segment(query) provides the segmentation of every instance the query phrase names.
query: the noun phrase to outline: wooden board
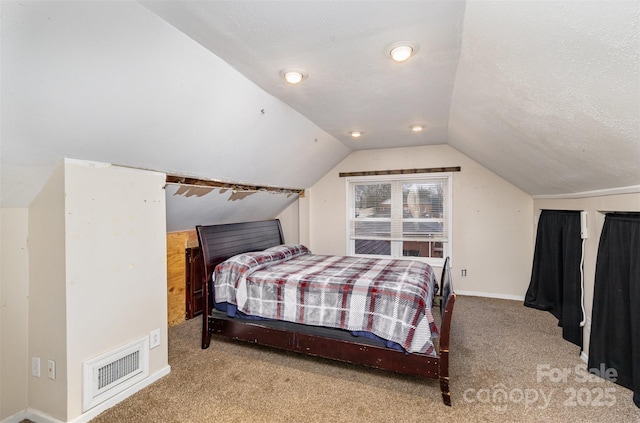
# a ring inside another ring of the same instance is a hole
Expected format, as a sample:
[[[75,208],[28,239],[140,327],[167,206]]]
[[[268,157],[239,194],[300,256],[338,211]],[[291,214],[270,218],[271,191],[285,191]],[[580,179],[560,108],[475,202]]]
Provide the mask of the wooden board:
[[[171,326],[185,321],[186,312],[185,301],[186,282],[185,277],[186,268],[185,261],[185,250],[187,246],[197,245],[197,235],[195,229],[190,231],[172,232],[167,234],[167,288],[168,296],[167,300],[168,318],[168,324]]]

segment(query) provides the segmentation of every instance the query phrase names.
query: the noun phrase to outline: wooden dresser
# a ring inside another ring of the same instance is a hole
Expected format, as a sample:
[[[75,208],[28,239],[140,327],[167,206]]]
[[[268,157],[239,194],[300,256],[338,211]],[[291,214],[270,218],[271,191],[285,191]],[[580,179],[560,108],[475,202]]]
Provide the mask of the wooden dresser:
[[[186,319],[190,319],[201,314],[203,310],[203,285],[204,281],[203,272],[204,270],[202,253],[198,245],[197,241],[189,241],[186,246],[185,253],[185,267],[186,289],[185,293],[186,303]]]

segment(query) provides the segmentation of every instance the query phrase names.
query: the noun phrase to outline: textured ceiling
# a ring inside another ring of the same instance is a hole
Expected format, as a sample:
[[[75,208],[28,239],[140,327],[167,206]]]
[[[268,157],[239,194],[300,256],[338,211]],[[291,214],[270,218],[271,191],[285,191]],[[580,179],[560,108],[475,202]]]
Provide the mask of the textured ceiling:
[[[447,143],[532,195],[567,194],[640,185],[640,3],[636,1],[410,1],[266,1],[38,2],[2,0],[2,136],[0,146],[2,207],[26,207],[56,165],[65,157],[119,164],[191,176],[244,183],[299,188],[309,187],[353,150]],[[384,55],[386,46],[401,39],[419,43],[418,54],[405,63],[395,64]],[[278,77],[284,67],[303,67],[310,76],[299,86],[289,86]],[[416,135],[408,130],[411,123],[423,123],[427,130]],[[366,134],[356,141],[347,135],[354,129]]]
[[[262,1],[162,2],[150,1],[142,3],[174,26],[200,43],[271,94],[281,99],[352,149],[369,149],[446,143],[450,101],[455,79],[465,2],[457,1],[298,1]],[[418,43],[419,53],[402,64],[391,61],[386,51],[388,45],[403,40]],[[287,85],[280,76],[280,70],[292,67],[308,71],[308,79],[298,86]],[[409,127],[413,123],[425,125],[426,130],[418,134],[410,132]],[[350,137],[349,131],[364,130],[365,136],[357,140]]]
[[[350,152],[348,148],[289,106],[261,89],[222,60],[136,2],[127,1],[107,2],[30,2],[4,1],[0,3],[2,14],[2,94],[1,191],[3,207],[27,207],[54,169],[65,157],[155,170],[172,174],[240,183],[289,188],[308,188]],[[274,216],[258,216],[259,208],[254,208],[255,218]]]
[[[558,2],[524,1],[412,1],[203,2],[144,2],[148,8],[219,56],[272,95],[283,100],[353,150],[448,143],[532,195],[553,195],[640,185],[640,52],[639,1],[588,1]],[[400,40],[415,41],[420,47],[418,54],[405,63],[397,65],[384,56],[385,46]],[[277,72],[284,67],[303,67],[310,77],[294,88],[282,82]],[[407,131],[410,123],[425,123],[427,130],[418,135]],[[349,137],[348,131],[362,130],[366,134],[357,141]]]
[[[469,2],[466,7],[463,40],[449,122],[449,144],[492,170],[530,194],[564,194],[640,185],[640,49],[639,2],[527,2]]]

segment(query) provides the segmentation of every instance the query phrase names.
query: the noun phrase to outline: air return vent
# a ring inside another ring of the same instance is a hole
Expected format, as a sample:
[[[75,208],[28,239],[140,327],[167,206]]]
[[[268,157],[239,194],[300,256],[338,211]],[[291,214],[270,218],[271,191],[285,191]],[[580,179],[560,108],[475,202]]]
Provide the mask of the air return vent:
[[[149,373],[148,353],[149,349],[149,336],[130,343],[115,350],[85,362],[83,366],[83,412],[105,401],[147,377]]]

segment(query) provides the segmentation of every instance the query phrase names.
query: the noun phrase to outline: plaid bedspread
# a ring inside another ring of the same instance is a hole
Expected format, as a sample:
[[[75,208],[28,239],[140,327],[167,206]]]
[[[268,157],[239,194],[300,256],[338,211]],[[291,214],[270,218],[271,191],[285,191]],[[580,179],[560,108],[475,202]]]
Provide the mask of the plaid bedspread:
[[[245,253],[234,257],[218,265],[214,273],[214,289],[215,301],[236,304],[239,310],[250,315],[305,324],[346,329],[352,331],[366,331],[399,344],[409,352],[417,352],[436,356],[432,339],[438,336],[431,308],[437,287],[433,269],[425,263],[411,260],[377,259],[356,257],[312,255],[303,245],[290,246],[280,246],[260,252]]]

